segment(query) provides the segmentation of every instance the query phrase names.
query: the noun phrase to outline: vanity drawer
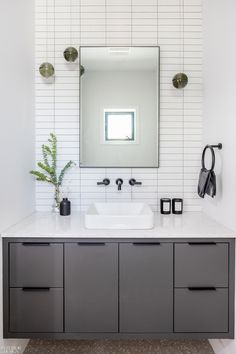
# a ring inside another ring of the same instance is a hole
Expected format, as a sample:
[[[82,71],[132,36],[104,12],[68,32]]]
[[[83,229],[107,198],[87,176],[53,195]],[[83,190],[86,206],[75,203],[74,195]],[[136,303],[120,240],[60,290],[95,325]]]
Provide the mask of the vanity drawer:
[[[175,243],[175,287],[207,286],[222,287],[228,287],[228,243],[200,243],[191,242],[187,243]]]
[[[214,290],[190,290],[186,287],[181,289],[175,289],[175,302],[174,328],[174,332],[228,332],[228,289],[217,288]]]
[[[10,243],[10,250],[9,264],[10,270],[10,287],[25,287],[29,286],[40,287],[63,287],[63,244],[43,243],[30,243]]]
[[[10,332],[63,332],[63,289],[57,288],[31,289],[17,288],[10,288]]]

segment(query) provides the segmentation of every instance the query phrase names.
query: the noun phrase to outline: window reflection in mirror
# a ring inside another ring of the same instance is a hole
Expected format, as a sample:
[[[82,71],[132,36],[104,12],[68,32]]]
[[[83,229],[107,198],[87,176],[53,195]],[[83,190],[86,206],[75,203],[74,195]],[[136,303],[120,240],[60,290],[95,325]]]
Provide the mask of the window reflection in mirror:
[[[80,64],[84,69],[80,77],[80,167],[158,167],[159,127],[159,47],[80,47]]]
[[[104,128],[105,142],[120,142],[127,143],[135,141],[135,120],[136,114],[135,110],[127,110],[117,109],[109,110],[104,109]]]

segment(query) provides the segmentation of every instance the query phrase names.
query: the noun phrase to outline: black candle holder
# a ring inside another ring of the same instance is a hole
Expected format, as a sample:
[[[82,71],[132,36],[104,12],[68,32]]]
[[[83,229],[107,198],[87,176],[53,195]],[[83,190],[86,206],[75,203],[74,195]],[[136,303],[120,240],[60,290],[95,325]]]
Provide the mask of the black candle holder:
[[[161,198],[160,202],[160,206],[161,214],[170,214],[171,212],[171,199],[169,198]]]
[[[172,201],[172,213],[175,214],[182,214],[183,212],[183,199],[181,198],[173,198]]]

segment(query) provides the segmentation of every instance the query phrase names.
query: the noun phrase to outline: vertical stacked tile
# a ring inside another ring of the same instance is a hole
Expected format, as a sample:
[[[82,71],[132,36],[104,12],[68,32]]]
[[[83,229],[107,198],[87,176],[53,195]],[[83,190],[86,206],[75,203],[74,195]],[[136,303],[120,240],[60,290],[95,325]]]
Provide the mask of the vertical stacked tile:
[[[66,176],[63,191],[69,194],[74,210],[84,210],[92,201],[144,201],[149,203],[155,211],[159,209],[159,198],[163,196],[180,196],[185,198],[185,210],[200,210],[200,202],[196,194],[196,189],[200,157],[201,139],[201,97],[202,93],[201,82],[201,57],[202,53],[201,40],[202,25],[201,0],[55,0],[36,0],[35,10],[36,14],[36,68],[36,161],[41,159],[41,144],[46,142],[49,133],[53,131],[57,134],[59,151],[58,168],[71,159],[78,164]],[[65,62],[62,51],[68,46],[89,45],[93,46],[108,45],[118,46],[127,45],[146,46],[159,44],[161,49],[161,67],[160,80],[161,84],[160,150],[160,168],[114,169],[79,168],[79,63],[70,64]],[[36,193],[37,210],[50,210],[52,203],[52,187],[37,182]],[[48,38],[47,58],[55,65],[55,81],[45,82],[38,73],[38,67],[46,58],[46,38]],[[189,83],[185,90],[175,90],[172,85],[172,78],[181,68],[184,53],[184,70],[189,77]],[[97,186],[95,182],[109,176],[112,182],[108,188]],[[143,182],[142,187],[129,187],[128,182],[130,176]],[[116,177],[124,178],[124,186],[119,193],[115,184]],[[48,15],[48,26],[46,26],[46,11]],[[183,36],[184,42],[184,52],[181,46]],[[184,13],[180,13],[184,3]]]
[[[136,46],[152,46],[159,45],[157,35],[158,37],[158,2],[155,0],[132,0],[132,44]],[[142,181],[142,186],[136,186],[132,187],[132,200],[137,201],[143,202],[147,202],[151,206],[153,210],[157,211],[157,168],[136,168],[132,170],[132,177],[138,181]]]
[[[175,74],[181,70],[181,16],[179,0],[158,0],[158,41],[161,48],[160,98],[160,169],[158,169],[158,210],[160,204],[159,199],[163,197],[183,196],[183,91],[175,89],[172,84],[172,79]]]
[[[36,23],[35,40],[35,75],[36,99],[35,106],[36,112],[35,116],[36,122],[36,161],[41,160],[41,145],[46,142],[49,134],[53,131],[54,125],[54,85],[50,83],[54,81],[50,79],[48,84],[46,84],[44,79],[40,75],[38,69],[41,63],[48,61],[55,65],[54,60],[54,36],[53,32],[54,22],[54,13],[53,2],[51,1],[42,0],[42,1],[35,1],[35,19]],[[53,190],[52,187],[44,183],[37,182],[36,187],[36,204],[37,210],[50,210],[52,203]]]
[[[106,30],[106,15],[105,0],[80,0],[81,10],[81,46],[105,46]],[[81,178],[81,209],[84,210],[93,202],[101,202],[105,201],[105,190],[104,186],[97,186],[97,181],[102,181],[105,176],[106,172],[105,168],[80,168]]]

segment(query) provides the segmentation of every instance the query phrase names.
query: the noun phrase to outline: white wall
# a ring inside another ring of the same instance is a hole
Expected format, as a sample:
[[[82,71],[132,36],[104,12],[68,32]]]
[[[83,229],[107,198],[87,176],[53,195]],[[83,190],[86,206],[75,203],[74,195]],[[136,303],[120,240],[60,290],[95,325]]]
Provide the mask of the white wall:
[[[235,18],[236,10],[236,4],[235,0],[208,0],[204,2],[204,130],[204,143],[215,143],[222,142],[223,146],[223,150],[217,153],[216,159],[217,163],[216,169],[217,175],[218,191],[215,199],[207,198],[203,201],[203,208],[208,214],[222,223],[236,231],[236,215],[235,211],[236,189],[236,103],[236,44],[235,40],[236,26]],[[236,353],[236,340],[230,341],[222,340],[220,341],[212,341],[216,352],[221,354]]]
[[[0,68],[0,196],[1,200],[0,205],[0,232],[29,214],[34,210],[34,183],[33,179],[28,172],[34,165],[34,148],[35,144],[34,139],[34,1],[30,0],[0,0],[0,31],[1,45]],[[9,351],[13,352],[22,353],[26,345],[27,340],[2,340],[2,321],[0,321],[0,352],[5,353]],[[2,269],[1,254],[2,246],[0,242],[0,284],[2,283]],[[2,319],[2,287],[0,286],[0,316]]]
[[[213,216],[228,226],[236,230],[235,204],[236,196],[236,100],[236,42],[233,34],[236,32],[236,24],[235,20],[236,6],[235,0],[210,0],[205,1],[204,32],[204,134],[204,141],[207,143],[223,142],[223,150],[217,153],[217,165],[218,181],[219,188],[216,199],[207,198],[204,202],[204,208]]]
[[[81,46],[102,46],[106,45],[119,46],[129,45],[144,46],[160,45],[161,67],[160,79],[161,85],[160,153],[160,168],[93,169],[84,169],[74,168],[66,175],[66,183],[70,185],[69,197],[72,202],[72,210],[85,210],[92,201],[127,201],[136,200],[148,202],[154,210],[159,210],[159,198],[164,196],[177,197],[184,197],[185,210],[197,211],[201,210],[201,202],[196,193],[201,148],[202,130],[202,114],[201,110],[202,90],[202,0],[185,0],[183,13],[183,0],[71,0],[48,0],[48,58],[55,66],[55,83],[49,84],[39,76],[37,69],[46,56],[46,0],[36,0],[36,132],[37,160],[41,159],[41,146],[47,139],[50,132],[55,131],[59,141],[59,161],[60,167],[70,159],[79,162],[79,64],[67,64],[63,57],[63,52],[68,45]],[[37,183],[36,190],[37,210],[51,210],[52,201],[52,187],[42,183]],[[183,62],[182,47],[182,25],[184,21],[184,69],[189,78],[189,85],[183,90],[176,90],[172,85],[172,77],[181,70]],[[142,188],[131,188],[128,184],[128,180],[131,176],[143,182]],[[101,180],[106,176],[111,178],[111,184],[106,188],[96,185],[97,180]],[[115,184],[116,177],[124,178],[124,186],[119,193]]]
[[[1,0],[0,5],[0,29],[1,45],[0,68],[0,196],[1,200],[0,205],[0,232],[4,229],[32,212],[34,208],[34,181],[28,172],[34,165],[34,84],[34,35],[33,31],[34,25],[34,2],[31,0]]]

